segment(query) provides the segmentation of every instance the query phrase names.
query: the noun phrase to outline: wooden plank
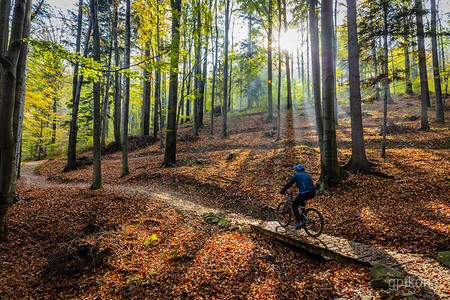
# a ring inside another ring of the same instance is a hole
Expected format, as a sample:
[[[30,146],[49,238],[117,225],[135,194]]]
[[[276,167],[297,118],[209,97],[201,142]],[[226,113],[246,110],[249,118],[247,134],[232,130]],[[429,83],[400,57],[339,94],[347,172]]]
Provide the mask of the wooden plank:
[[[251,226],[256,230],[266,235],[279,240],[283,241],[287,243],[301,248],[324,257],[328,257],[344,263],[353,263],[369,265],[367,264],[369,263],[359,260],[355,257],[348,256],[331,250],[328,248],[323,246],[318,243],[320,245],[313,244],[300,238],[296,238],[292,237],[270,230],[258,225],[252,224]]]

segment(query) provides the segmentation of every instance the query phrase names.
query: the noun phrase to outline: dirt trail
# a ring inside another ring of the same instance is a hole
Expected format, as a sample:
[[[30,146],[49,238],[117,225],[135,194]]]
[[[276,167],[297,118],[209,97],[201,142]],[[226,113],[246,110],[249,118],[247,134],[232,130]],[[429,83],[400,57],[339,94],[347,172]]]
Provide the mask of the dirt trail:
[[[406,273],[410,277],[409,281],[403,284],[413,284],[413,288],[424,288],[430,291],[431,295],[445,299],[450,298],[450,288],[447,281],[450,277],[450,270],[442,266],[435,259],[426,256],[402,254],[381,248],[375,250],[387,252],[390,257],[395,259],[398,264],[396,268]],[[263,222],[263,220],[259,220],[231,212],[203,206],[189,196],[169,190],[168,188],[155,185],[149,186],[112,185],[108,184],[103,184],[104,189],[132,196],[138,194],[161,201],[178,209],[201,215],[207,212],[219,213],[235,222],[241,223],[256,224]],[[26,186],[35,186],[45,188],[63,187],[90,188],[84,183],[56,183],[49,181],[42,176],[36,174],[34,171],[43,161],[38,162],[28,162],[23,164],[21,172],[22,174],[19,184]],[[376,248],[364,245],[366,247],[375,249]]]
[[[123,186],[117,185],[103,184],[103,189],[117,192],[123,194],[132,196],[137,193],[158,200],[182,210],[189,211],[199,215],[209,212],[220,213],[225,217],[240,223],[244,222],[249,223],[258,221],[256,219],[231,212],[203,206],[196,203],[199,202],[194,200],[185,195],[175,192],[169,190],[165,187],[155,185],[149,186],[143,186],[129,185]],[[75,188],[89,188],[89,186],[84,183],[57,183],[49,181],[43,176],[38,175],[33,171],[45,161],[23,162],[21,169],[21,178],[19,184],[26,186],[37,186],[43,188],[52,188],[56,187],[63,188],[68,187]]]

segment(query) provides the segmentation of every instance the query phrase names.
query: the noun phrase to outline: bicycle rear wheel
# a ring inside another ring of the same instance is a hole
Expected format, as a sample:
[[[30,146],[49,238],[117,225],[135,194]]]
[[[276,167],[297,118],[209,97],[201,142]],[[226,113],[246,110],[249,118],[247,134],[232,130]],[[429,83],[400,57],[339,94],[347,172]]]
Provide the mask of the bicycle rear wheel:
[[[277,219],[279,223],[282,227],[285,227],[289,225],[291,218],[292,211],[290,206],[287,201],[284,201],[278,204],[276,215],[277,215]]]
[[[312,208],[307,208],[305,214],[306,214],[306,218],[304,228],[307,234],[312,237],[317,237],[322,233],[324,226],[324,221],[323,217],[320,212],[316,209]]]

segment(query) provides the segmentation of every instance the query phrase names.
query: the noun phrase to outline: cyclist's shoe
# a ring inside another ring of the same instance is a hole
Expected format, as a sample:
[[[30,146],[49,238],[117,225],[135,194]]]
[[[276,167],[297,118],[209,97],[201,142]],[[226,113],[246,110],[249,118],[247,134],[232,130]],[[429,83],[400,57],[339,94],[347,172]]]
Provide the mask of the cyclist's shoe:
[[[305,222],[301,221],[297,223],[295,227],[296,230],[300,229],[304,224],[304,223]]]

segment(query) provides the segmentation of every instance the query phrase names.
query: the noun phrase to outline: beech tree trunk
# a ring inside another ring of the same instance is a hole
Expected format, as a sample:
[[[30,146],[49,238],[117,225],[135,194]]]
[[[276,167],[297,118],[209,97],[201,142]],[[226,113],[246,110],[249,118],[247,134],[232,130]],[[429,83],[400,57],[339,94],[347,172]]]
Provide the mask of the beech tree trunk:
[[[221,134],[222,138],[226,138],[228,136],[227,127],[227,101],[228,97],[227,96],[228,90],[227,86],[228,82],[228,43],[229,31],[230,9],[230,0],[226,0],[225,19],[225,28],[224,51],[224,64],[223,68],[224,78],[223,90],[222,109],[222,132]]]
[[[281,44],[281,25],[282,27],[281,18],[282,11],[281,4],[281,0],[278,0],[277,5],[278,3],[278,78],[277,99],[277,136],[276,140],[279,141],[281,140],[281,71],[282,67]]]
[[[149,135],[150,123],[150,107],[151,101],[150,97],[151,93],[151,74],[148,70],[148,64],[146,64],[144,70],[144,88],[143,93],[142,116],[142,135],[147,136]],[[145,55],[146,59],[149,59],[150,55],[149,45],[146,46]]]
[[[125,177],[129,174],[128,159],[128,134],[129,112],[130,90],[130,78],[126,73],[125,78],[125,85],[123,101],[122,112],[122,135],[121,139],[122,149],[122,172],[121,177]],[[126,3],[125,36],[124,69],[130,69],[130,62],[131,40],[131,0],[127,0]]]
[[[357,14],[356,9],[357,7],[356,0],[347,0],[348,36],[348,54],[349,74],[350,96],[351,127],[352,147],[352,155],[347,166],[350,171],[357,174],[367,173],[369,169],[369,163],[366,157],[364,141],[363,130],[361,107],[360,79],[359,66],[359,51],[357,29]]]
[[[375,39],[374,38],[372,51],[373,59],[373,63],[375,75],[375,78],[379,79],[378,78],[378,68],[377,49],[377,40]],[[379,82],[377,79],[375,84],[376,94],[376,100],[379,101],[381,100],[380,93],[380,89]]]
[[[161,59],[160,56],[160,37],[159,4],[159,0],[157,0],[157,21],[156,40],[157,38],[156,61],[158,65],[155,71],[155,87],[154,94],[155,92],[154,104],[153,127],[153,136],[155,142],[158,137],[158,133],[160,129],[159,126],[159,112],[160,108],[161,88],[161,71],[159,65]]]
[[[101,168],[101,111],[100,107],[101,105],[100,84],[100,80],[94,80],[93,87],[93,100],[94,106],[93,119],[93,182],[90,188],[94,190],[102,187]],[[100,36],[98,18],[98,4],[97,0],[90,0],[90,8],[92,21],[93,31],[93,45],[94,59],[96,62],[100,62]]]
[[[307,85],[307,94],[308,106],[311,102],[310,87],[310,41],[309,43],[310,38],[307,34],[306,36],[307,48],[307,56],[306,60],[307,60],[306,66],[306,70],[307,76],[306,75]],[[306,21],[309,22],[309,21],[310,20]],[[309,25],[308,23],[307,26]]]
[[[106,84],[104,97],[103,101],[103,105],[102,110],[103,108],[102,127],[102,132],[101,145],[103,148],[106,144],[106,139],[108,135],[108,122],[109,100],[109,93],[111,82],[111,74],[108,72],[106,76]],[[112,41],[111,43],[108,58],[108,66],[111,66],[112,56]]]
[[[325,192],[330,188],[336,185],[346,177],[346,173],[339,165],[337,157],[337,152],[334,104],[334,80],[335,82],[333,67],[333,13],[332,0],[322,0],[321,17],[321,36],[323,87],[323,120],[323,155],[321,155],[324,161],[322,165],[320,178],[318,183],[320,191]]]
[[[119,72],[115,72],[114,77],[114,116],[113,118],[114,136],[118,151],[121,150],[121,134],[120,130],[121,120],[121,100],[122,96],[121,89],[121,76]],[[118,67],[120,66],[120,59],[118,39],[117,33],[118,31],[118,1],[113,1],[114,6],[113,7],[114,11],[113,26],[114,53],[115,59],[115,66]]]
[[[290,67],[289,57],[289,53],[286,49],[284,52],[286,68],[287,88],[287,108],[288,110],[292,109],[292,93]],[[287,16],[287,9],[286,0],[284,0],[283,3],[284,7],[283,11],[284,17],[284,23],[285,31],[286,33],[288,29]]]
[[[273,0],[269,0],[268,23],[268,115],[267,122],[273,122],[274,118],[273,113],[273,96],[272,92],[273,74],[272,50],[272,44],[273,40],[272,36],[273,32]]]
[[[420,77],[421,93],[421,130],[429,130],[428,116],[427,109],[427,97],[429,99],[427,74],[426,63],[425,48],[424,35],[423,20],[422,16],[424,12],[422,4],[422,0],[415,0],[417,33],[418,44],[419,68]]]
[[[82,84],[84,76],[83,75],[79,76],[78,73],[80,63],[76,62],[74,69],[74,74],[72,90],[72,113],[69,131],[69,136],[67,158],[67,164],[63,171],[66,172],[77,169],[76,160],[76,146],[77,142],[78,122],[78,118],[79,104]],[[76,46],[76,52],[80,54],[81,42],[82,18],[82,4],[83,6],[82,0],[80,0],[79,6],[78,19],[77,37]],[[88,31],[85,42],[83,55],[85,58],[88,52],[88,48],[91,31],[92,23],[89,19],[89,24]]]
[[[201,5],[200,0],[198,0],[196,6],[196,11],[197,15],[196,20],[196,30],[197,36],[195,40],[195,67],[194,87],[196,95],[194,102],[194,112],[193,110],[194,118],[194,134],[198,136],[198,131],[201,125],[200,114],[201,104],[203,97],[201,94],[202,81],[201,58],[201,32],[202,28],[201,23]]]
[[[388,38],[387,15],[387,5],[385,4],[383,8],[384,14],[384,36],[383,34],[384,42],[384,91],[383,114],[383,122],[382,139],[381,156],[383,159],[386,155],[386,137],[387,115],[387,105],[389,101],[390,93],[389,94],[390,86],[389,88],[388,67]]]
[[[212,93],[211,101],[210,122],[210,135],[213,136],[214,134],[214,115],[216,87],[216,72],[218,60],[218,39],[219,35],[218,26],[217,18],[218,20],[217,4],[217,0],[215,2],[215,49],[213,66]]]
[[[319,44],[318,25],[318,17],[316,13],[317,5],[317,0],[311,0],[309,8],[309,19],[311,46],[312,72],[312,84],[313,94],[315,106],[315,110],[316,124],[319,143],[319,146],[321,150],[320,152],[323,153],[323,122],[321,101],[320,66]]]
[[[168,113],[167,124],[166,145],[163,166],[167,167],[172,166],[176,163],[176,136],[177,132],[176,115],[177,104],[178,82],[178,71],[179,55],[180,33],[179,29],[181,8],[181,0],[171,0],[172,16],[172,34],[170,62],[171,67],[169,83],[169,90]]]
[[[0,27],[0,89],[0,129],[0,163],[0,240],[6,239],[6,215],[8,206],[12,204],[15,198],[15,189],[16,169],[15,152],[17,136],[13,126],[19,122],[13,118],[17,118],[20,114],[15,112],[18,108],[15,104],[16,100],[16,93],[21,93],[20,89],[17,89],[17,84],[24,80],[25,70],[19,70],[19,63],[22,47],[27,47],[22,40],[28,33],[31,14],[32,0],[17,0],[15,2],[8,47],[6,47],[8,39],[9,27],[9,19],[10,1],[0,1],[0,21],[5,22]],[[26,64],[21,64],[20,67],[24,68]]]
[[[435,87],[436,107],[436,122],[444,125],[444,111],[442,99],[442,92],[440,75],[439,66],[438,52],[437,37],[437,29],[436,14],[437,16],[436,7],[436,0],[431,0],[431,41],[432,49],[433,71]]]
[[[405,87],[406,94],[411,95],[409,96],[413,95],[413,89],[411,79],[410,63],[409,50],[409,28],[410,22],[406,22],[404,30],[405,30],[404,39],[404,46],[405,66],[405,76],[406,80]]]

